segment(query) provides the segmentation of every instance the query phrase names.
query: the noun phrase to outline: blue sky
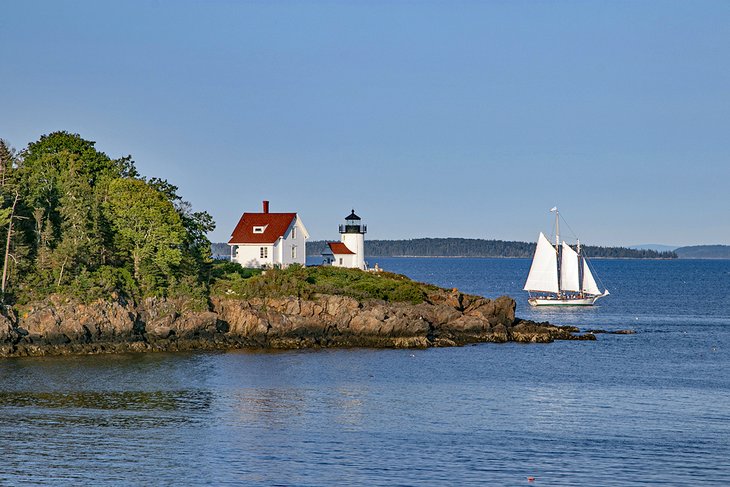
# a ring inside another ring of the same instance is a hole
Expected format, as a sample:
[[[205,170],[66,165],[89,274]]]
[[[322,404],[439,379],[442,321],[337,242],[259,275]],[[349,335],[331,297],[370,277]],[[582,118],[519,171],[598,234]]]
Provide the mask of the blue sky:
[[[334,239],[341,219],[353,208],[369,223],[369,238],[400,238],[448,236],[532,240],[552,223],[548,209],[557,204],[571,226],[585,242],[610,245],[730,243],[730,2],[508,1],[484,2],[242,2],[236,1],[4,2],[0,47],[0,135],[18,149],[47,132],[62,129],[81,134],[113,157],[132,154],[142,174],[168,178],[196,208],[208,210],[219,224],[211,239],[226,241],[242,211],[258,210],[261,199],[271,199],[272,211],[298,211],[315,239]]]

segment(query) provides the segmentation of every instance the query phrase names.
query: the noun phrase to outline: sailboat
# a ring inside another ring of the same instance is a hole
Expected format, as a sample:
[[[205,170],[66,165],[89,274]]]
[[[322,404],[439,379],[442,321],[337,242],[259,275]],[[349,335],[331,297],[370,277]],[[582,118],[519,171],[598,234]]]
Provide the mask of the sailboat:
[[[605,289],[601,292],[589,267],[587,259],[582,253],[579,240],[575,250],[564,241],[560,244],[559,227],[559,213],[556,206],[550,210],[556,214],[556,238],[554,246],[541,231],[539,235],[535,252],[528,277],[524,288],[530,295],[528,301],[531,306],[592,306],[598,299],[608,295],[609,291]]]

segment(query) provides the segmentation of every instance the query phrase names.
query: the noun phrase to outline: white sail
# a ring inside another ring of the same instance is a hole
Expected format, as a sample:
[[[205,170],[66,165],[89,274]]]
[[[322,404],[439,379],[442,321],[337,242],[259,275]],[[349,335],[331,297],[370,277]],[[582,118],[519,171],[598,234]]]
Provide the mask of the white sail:
[[[583,263],[583,284],[582,288],[583,292],[593,295],[597,295],[601,294],[601,293],[591,272],[589,268],[586,260],[584,258]]]
[[[547,239],[543,233],[540,233],[530,271],[525,285],[523,290],[558,293],[557,253],[555,249]]]
[[[578,255],[570,246],[563,242],[562,246],[561,267],[560,271],[561,281],[560,286],[562,291],[567,291],[580,292],[579,271],[579,262]]]

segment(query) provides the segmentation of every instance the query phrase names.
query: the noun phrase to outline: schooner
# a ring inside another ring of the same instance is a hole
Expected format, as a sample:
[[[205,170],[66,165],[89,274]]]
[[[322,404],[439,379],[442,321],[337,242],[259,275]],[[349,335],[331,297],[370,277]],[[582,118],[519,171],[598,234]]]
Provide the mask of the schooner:
[[[555,243],[554,247],[544,234],[540,233],[527,280],[524,288],[530,295],[528,301],[531,306],[591,306],[600,298],[609,295],[607,288],[601,292],[589,267],[587,260],[581,251],[579,240],[575,250],[564,241],[560,244],[559,227],[559,213],[556,206],[550,210],[556,214]]]

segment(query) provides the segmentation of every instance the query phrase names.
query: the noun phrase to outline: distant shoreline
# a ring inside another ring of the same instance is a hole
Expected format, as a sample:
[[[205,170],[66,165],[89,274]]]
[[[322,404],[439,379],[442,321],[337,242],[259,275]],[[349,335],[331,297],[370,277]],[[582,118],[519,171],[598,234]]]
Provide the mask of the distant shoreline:
[[[492,258],[501,259],[520,258],[527,259],[532,258],[535,248],[535,243],[476,239],[448,238],[422,238],[410,240],[366,240],[366,258],[372,259],[391,257],[414,258]],[[653,260],[704,260],[730,260],[730,245],[711,245],[680,247],[671,252],[667,251],[640,250],[622,247],[581,246],[584,252],[590,259]],[[318,258],[326,246],[325,240],[307,242],[306,252],[308,258]],[[212,249],[214,258],[229,258],[229,246],[224,243],[212,243]]]
[[[532,258],[535,251],[535,243],[527,242],[462,238],[456,237],[446,238],[418,238],[406,240],[366,240],[365,247],[366,257],[412,257],[485,258]],[[640,250],[623,247],[606,247],[591,245],[582,245],[581,249],[583,253],[591,258],[623,258],[646,259],[674,259],[679,256],[674,252],[647,250]],[[308,257],[317,257],[327,249],[327,242],[323,240],[312,240],[307,242],[306,251]],[[229,254],[230,250],[225,243],[213,243],[212,250],[215,255]]]
[[[366,255],[366,259],[383,258],[425,258],[460,259],[470,258],[479,259],[514,259],[529,260],[530,257],[496,256],[464,256],[458,255],[456,256],[436,255],[374,255],[370,256]],[[675,258],[621,257],[590,257],[589,260],[664,260],[668,261],[685,260],[730,260],[723,258]],[[316,257],[311,255],[308,257]]]

